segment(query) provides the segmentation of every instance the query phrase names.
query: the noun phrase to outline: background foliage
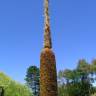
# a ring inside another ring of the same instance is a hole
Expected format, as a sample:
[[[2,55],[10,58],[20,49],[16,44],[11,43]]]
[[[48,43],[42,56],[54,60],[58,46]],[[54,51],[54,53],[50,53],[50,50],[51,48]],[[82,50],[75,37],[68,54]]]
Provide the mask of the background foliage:
[[[40,86],[39,82],[40,76],[39,71],[40,71],[38,67],[36,66],[29,66],[29,68],[27,70],[25,79],[27,84],[30,89],[31,87],[32,93],[33,91],[34,96],[39,96]]]
[[[59,71],[58,76],[58,88],[59,96],[90,96],[96,92],[96,87],[93,86],[96,84],[96,60],[93,60],[91,64],[89,64],[86,60],[82,59],[84,60],[79,60],[79,61],[76,68],[72,70],[70,70],[68,69]],[[95,96],[94,94],[93,96]]]
[[[1,85],[4,89],[4,96],[33,96],[32,93],[28,87],[22,84],[18,83],[15,81],[14,81],[6,75],[4,73],[0,72],[0,87]]]
[[[96,60],[93,60],[90,65],[87,61],[83,59],[78,61],[77,66],[75,69],[71,70],[70,69],[60,70],[58,73],[58,96],[96,96],[96,85],[95,87],[96,83]],[[25,77],[26,83],[28,85],[21,84],[13,80],[9,77],[8,76],[1,72],[0,73],[0,86],[4,88],[5,93],[4,96],[39,96],[39,92],[40,88],[39,83],[40,76],[39,69],[37,66],[29,66],[29,68],[27,70],[26,75],[26,79]],[[33,90],[33,95],[32,93]]]

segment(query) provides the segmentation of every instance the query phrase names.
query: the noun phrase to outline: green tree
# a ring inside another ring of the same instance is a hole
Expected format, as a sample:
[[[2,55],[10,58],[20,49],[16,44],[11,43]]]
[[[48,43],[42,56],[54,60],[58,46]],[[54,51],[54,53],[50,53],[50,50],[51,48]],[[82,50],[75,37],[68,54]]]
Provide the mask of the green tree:
[[[22,84],[18,83],[10,78],[4,74],[5,73],[0,72],[0,85],[4,90],[4,96],[33,96],[31,90],[26,86]]]
[[[91,65],[89,64],[84,60],[80,60],[78,63],[77,67],[73,70],[65,69],[67,70],[61,71],[60,71],[58,75],[59,87],[59,94],[60,92],[59,96],[90,96],[93,92],[94,94],[94,89],[92,85],[92,82],[93,78],[91,74],[92,72],[92,63]]]
[[[39,72],[39,68],[38,68],[35,66],[31,66],[27,69],[26,78],[25,79],[28,86],[32,89],[33,93],[35,96],[39,96],[40,85],[39,82],[40,76]]]

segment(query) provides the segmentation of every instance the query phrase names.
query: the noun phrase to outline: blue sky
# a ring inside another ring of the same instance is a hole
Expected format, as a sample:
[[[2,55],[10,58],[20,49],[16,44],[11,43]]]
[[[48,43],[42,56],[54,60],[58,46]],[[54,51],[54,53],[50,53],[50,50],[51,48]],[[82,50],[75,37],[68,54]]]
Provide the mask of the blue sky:
[[[43,5],[43,0],[14,0],[0,0],[0,71],[4,72],[8,75],[15,80],[22,82],[24,82],[24,78],[25,76],[26,70],[30,65],[34,65],[39,66],[40,58],[40,53],[43,46],[43,40],[44,24]],[[78,60],[83,58],[87,60],[90,63],[92,59],[96,58],[96,0],[50,0],[50,9],[51,29],[52,35],[53,49],[55,53],[56,57],[57,65],[57,69],[58,71],[62,69],[70,68],[71,69],[76,67],[76,62],[77,64]]]

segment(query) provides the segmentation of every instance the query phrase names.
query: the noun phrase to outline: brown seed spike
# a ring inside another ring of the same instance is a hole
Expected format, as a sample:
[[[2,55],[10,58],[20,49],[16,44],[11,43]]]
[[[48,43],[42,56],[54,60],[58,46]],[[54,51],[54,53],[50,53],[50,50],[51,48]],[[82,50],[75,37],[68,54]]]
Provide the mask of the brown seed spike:
[[[50,29],[49,16],[49,12],[48,14],[49,9],[48,6],[49,0],[45,0],[44,7],[45,7],[44,11],[45,9],[44,15],[45,13],[45,22],[44,20],[45,24],[45,27],[44,32],[45,30],[44,35],[44,48],[52,48],[51,35]]]
[[[40,59],[40,96],[57,96],[58,95],[57,88],[57,75],[56,72],[57,74],[56,69],[56,65],[55,56],[51,49],[47,48],[44,48],[42,51]]]

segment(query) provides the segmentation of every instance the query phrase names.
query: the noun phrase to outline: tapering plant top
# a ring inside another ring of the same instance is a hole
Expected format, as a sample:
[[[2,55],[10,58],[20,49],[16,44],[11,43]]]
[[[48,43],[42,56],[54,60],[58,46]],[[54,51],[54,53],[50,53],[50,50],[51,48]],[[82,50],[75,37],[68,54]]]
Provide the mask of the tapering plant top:
[[[50,48],[51,50],[52,46],[51,37],[50,27],[50,23],[49,20],[50,22],[49,17],[49,11],[48,13],[49,9],[48,6],[49,8],[49,0],[44,0],[44,9],[45,21],[44,20],[45,25],[44,32],[45,30],[44,35],[44,48]]]

